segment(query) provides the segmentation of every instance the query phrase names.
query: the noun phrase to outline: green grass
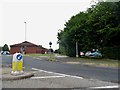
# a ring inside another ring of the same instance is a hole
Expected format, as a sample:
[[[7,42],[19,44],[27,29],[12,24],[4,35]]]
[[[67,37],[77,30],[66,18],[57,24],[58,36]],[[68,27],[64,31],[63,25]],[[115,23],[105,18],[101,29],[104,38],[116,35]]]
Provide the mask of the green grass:
[[[76,60],[76,58],[73,60],[71,61],[78,61],[82,63],[82,64],[89,65],[98,66],[111,67],[120,67],[120,61],[119,60],[115,60],[102,58],[98,59],[86,58],[77,58]]]
[[[26,54],[26,56],[34,56],[32,57],[37,56],[50,56],[50,54]],[[54,54],[51,54],[51,56],[54,56]]]

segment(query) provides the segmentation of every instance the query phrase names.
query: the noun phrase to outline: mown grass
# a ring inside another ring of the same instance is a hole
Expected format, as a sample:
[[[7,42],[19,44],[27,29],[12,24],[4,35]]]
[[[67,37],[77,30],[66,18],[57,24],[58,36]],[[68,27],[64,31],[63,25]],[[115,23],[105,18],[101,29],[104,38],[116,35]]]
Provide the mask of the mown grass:
[[[76,60],[76,58],[73,60],[71,61],[76,61],[77,63],[77,61],[81,63],[82,64],[89,65],[98,66],[111,67],[120,67],[120,61],[118,60],[109,59],[101,58],[97,59],[93,58],[94,59],[90,58],[77,58]]]
[[[27,56],[34,56],[32,57],[37,56],[51,56],[49,55],[54,56],[54,54],[24,54]]]

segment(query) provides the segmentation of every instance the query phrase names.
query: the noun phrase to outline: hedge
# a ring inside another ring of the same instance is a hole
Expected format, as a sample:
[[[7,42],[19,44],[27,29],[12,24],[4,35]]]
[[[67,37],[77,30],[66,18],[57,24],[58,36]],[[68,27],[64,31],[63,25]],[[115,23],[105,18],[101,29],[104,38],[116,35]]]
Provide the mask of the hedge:
[[[103,57],[111,59],[120,60],[120,46],[115,46],[117,47],[107,47],[103,48],[102,52],[103,50]]]

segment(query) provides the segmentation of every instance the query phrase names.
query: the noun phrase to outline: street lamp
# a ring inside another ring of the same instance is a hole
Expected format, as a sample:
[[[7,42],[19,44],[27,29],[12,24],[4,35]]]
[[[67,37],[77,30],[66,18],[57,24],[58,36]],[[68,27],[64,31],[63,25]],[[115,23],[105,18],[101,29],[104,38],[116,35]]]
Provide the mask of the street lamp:
[[[23,22],[25,23],[25,42],[27,38],[26,33],[27,35],[27,22]],[[25,51],[26,47],[25,45],[24,48],[24,54],[26,54],[26,49]]]
[[[26,42],[26,38],[27,28],[27,22],[23,22],[25,23],[25,40]]]

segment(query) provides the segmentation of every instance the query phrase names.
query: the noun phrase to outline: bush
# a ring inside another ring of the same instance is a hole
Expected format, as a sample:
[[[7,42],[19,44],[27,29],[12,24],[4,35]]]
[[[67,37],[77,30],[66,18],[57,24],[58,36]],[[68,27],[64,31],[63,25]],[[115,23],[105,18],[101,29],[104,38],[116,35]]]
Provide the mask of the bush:
[[[6,44],[2,47],[2,51],[9,51],[9,48],[7,44]]]
[[[115,46],[117,47],[107,47],[103,48],[103,56],[106,58],[113,59],[120,60],[120,46]]]

